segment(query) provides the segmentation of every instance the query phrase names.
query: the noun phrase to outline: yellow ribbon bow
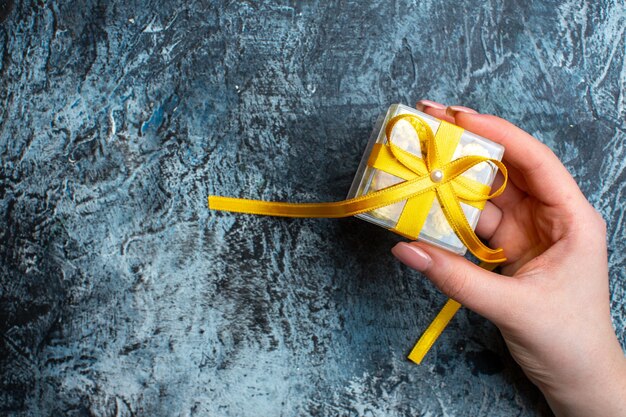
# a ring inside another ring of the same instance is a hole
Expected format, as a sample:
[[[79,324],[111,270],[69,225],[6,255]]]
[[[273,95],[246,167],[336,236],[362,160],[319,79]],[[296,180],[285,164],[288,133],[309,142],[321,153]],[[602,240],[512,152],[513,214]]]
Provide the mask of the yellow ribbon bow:
[[[482,267],[489,269],[506,260],[502,249],[491,249],[482,243],[469,224],[461,206],[461,202],[482,209],[486,201],[499,195],[504,191],[507,179],[507,169],[500,161],[480,156],[467,156],[451,160],[464,130],[458,126],[442,121],[435,136],[427,123],[417,116],[410,114],[401,114],[389,120],[385,128],[387,140],[386,144],[375,144],[367,165],[404,179],[404,182],[358,197],[336,202],[314,203],[299,203],[273,202],[216,196],[208,196],[209,209],[252,214],[291,217],[314,217],[333,218],[348,217],[407,200],[396,226],[392,230],[411,239],[417,239],[436,197],[450,225],[463,244],[478,258],[483,261]],[[448,300],[445,306],[421,337],[409,356],[412,361],[419,363],[460,306],[455,300]],[[484,162],[490,162],[498,167],[504,176],[504,182],[496,192],[489,194],[490,187],[461,175],[474,166]],[[391,138],[394,127],[401,120],[408,121],[416,132],[421,148],[425,154],[423,158],[406,151],[393,143]]]

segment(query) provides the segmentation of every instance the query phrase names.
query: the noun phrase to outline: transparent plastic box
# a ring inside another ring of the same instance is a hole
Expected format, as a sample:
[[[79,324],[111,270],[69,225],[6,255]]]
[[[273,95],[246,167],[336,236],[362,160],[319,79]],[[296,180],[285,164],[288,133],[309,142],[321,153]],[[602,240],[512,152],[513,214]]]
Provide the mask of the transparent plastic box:
[[[386,144],[385,126],[390,119],[401,114],[414,114],[426,122],[435,134],[442,121],[410,107],[400,104],[395,104],[390,106],[385,116],[379,118],[368,144],[347,198],[358,197],[397,184],[405,180],[369,166],[367,162],[375,143]],[[420,233],[418,239],[461,255],[465,254],[467,249],[452,230],[436,198]],[[501,160],[504,152],[504,147],[500,145],[470,132],[464,131],[453,156],[452,160],[469,155],[476,155]],[[407,201],[402,201],[397,203],[364,213],[355,216],[390,230],[395,227]],[[392,140],[394,144],[415,155],[423,157],[417,134],[408,121],[400,120],[392,131]],[[488,162],[483,162],[471,168],[462,175],[487,185],[491,186],[497,172],[495,165]],[[461,206],[472,228],[475,229],[481,210],[461,202]]]

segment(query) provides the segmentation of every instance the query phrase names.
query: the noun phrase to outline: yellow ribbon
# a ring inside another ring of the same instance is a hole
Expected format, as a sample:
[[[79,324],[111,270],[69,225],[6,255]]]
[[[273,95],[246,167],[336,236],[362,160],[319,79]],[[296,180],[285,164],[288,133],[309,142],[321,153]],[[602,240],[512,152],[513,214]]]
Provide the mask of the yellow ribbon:
[[[390,119],[386,126],[387,143],[375,145],[368,161],[368,165],[406,180],[398,184],[358,197],[337,202],[307,203],[274,202],[215,196],[208,196],[209,209],[252,214],[291,217],[316,217],[331,218],[348,217],[407,200],[396,226],[392,230],[411,239],[417,239],[436,197],[451,227],[464,245],[479,259],[490,265],[501,263],[506,259],[502,249],[491,249],[482,243],[468,223],[461,206],[461,202],[482,209],[486,201],[499,195],[504,191],[507,179],[507,169],[500,161],[480,156],[467,156],[451,160],[463,132],[461,127],[442,121],[434,136],[428,124],[416,115],[403,114]],[[449,300],[444,309],[422,336],[408,358],[419,363],[459,307],[457,301]],[[480,163],[488,161],[497,166],[504,176],[504,182],[496,192],[489,194],[490,187],[461,175],[467,170]],[[414,129],[420,142],[420,149],[426,150],[424,158],[409,153],[392,142],[393,127],[401,120],[407,121]]]
[[[441,334],[447,325],[462,305],[453,299],[448,299],[443,307],[422,335],[409,354],[407,358],[417,364],[420,364],[427,353]],[[493,264],[482,262],[479,266],[487,270],[491,271],[496,268],[499,264]]]

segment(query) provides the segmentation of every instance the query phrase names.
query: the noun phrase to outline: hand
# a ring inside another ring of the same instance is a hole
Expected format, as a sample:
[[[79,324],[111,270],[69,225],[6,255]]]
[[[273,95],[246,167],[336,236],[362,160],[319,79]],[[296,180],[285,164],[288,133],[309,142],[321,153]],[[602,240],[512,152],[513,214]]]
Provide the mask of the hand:
[[[478,114],[473,110],[458,106],[446,107],[440,104],[423,100],[417,107],[435,117],[454,123],[463,128],[501,144],[505,147],[504,161],[509,171],[509,182],[503,194],[487,203],[476,229],[477,234],[495,248],[502,247],[508,259],[501,267],[502,275],[486,271],[463,258],[423,243],[400,243],[392,249],[393,254],[406,265],[424,273],[442,292],[493,322],[500,330],[512,355],[533,383],[541,389],[554,412],[560,416],[626,416],[626,360],[611,323],[605,224],[602,218],[586,199],[569,173],[550,149],[522,130],[499,117]],[[493,187],[498,188],[503,179],[499,175]]]

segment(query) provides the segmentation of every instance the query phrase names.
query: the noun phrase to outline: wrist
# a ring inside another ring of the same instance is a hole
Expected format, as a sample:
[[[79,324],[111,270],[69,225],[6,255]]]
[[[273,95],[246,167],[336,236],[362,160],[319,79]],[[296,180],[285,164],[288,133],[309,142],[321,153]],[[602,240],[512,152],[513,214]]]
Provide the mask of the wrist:
[[[600,357],[590,358],[585,365],[585,371],[573,377],[570,381],[549,387],[544,385],[539,387],[543,393],[552,409],[557,417],[598,416],[626,416],[626,358],[620,347],[616,350],[611,348],[611,353]]]

